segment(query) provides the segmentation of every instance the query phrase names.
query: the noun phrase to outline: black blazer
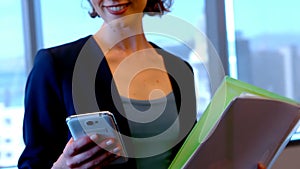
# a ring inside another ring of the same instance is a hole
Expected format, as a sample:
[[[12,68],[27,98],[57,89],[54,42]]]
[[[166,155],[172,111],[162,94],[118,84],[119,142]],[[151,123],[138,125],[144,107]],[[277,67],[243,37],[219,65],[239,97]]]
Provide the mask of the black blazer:
[[[122,134],[130,136],[127,120],[119,113],[123,111],[122,103],[114,83],[110,70],[102,52],[91,35],[73,42],[48,49],[43,49],[38,52],[35,59],[34,66],[28,77],[25,94],[25,111],[23,127],[23,137],[26,145],[24,150],[19,159],[18,168],[50,168],[60,155],[71,136],[66,124],[65,119],[70,115],[89,112],[93,112],[101,110],[108,110],[114,114]],[[192,68],[185,62],[179,58],[163,50],[154,44],[152,44],[159,54],[163,56],[166,68],[169,74],[173,90],[180,119],[180,133],[185,137],[192,127],[196,120],[196,104],[194,82]],[[134,159],[130,159],[127,164],[120,166],[109,167],[111,168],[134,168]],[[177,146],[181,145],[182,141]]]

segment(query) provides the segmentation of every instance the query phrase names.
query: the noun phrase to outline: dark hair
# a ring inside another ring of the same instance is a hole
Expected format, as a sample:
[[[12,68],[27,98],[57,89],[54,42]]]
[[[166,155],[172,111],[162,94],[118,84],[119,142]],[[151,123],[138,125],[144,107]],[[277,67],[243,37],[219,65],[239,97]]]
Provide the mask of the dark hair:
[[[144,14],[145,13],[152,16],[153,15],[162,15],[166,12],[170,12],[170,7],[172,6],[173,2],[173,0],[147,0],[147,2],[146,6],[144,10]],[[99,16],[93,7],[92,6],[92,11],[90,12],[89,13],[92,18]],[[87,1],[90,3],[90,0]]]

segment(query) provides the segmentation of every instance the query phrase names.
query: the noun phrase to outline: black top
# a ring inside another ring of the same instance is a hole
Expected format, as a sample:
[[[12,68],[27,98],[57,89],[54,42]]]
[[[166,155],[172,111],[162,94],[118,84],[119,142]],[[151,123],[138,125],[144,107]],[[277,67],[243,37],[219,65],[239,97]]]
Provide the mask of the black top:
[[[43,169],[50,168],[60,155],[71,136],[66,124],[65,119],[70,115],[103,110],[108,110],[114,114],[122,134],[130,136],[128,120],[120,114],[124,112],[121,99],[118,93],[111,74],[110,70],[103,54],[92,36],[88,36],[73,42],[52,48],[39,50],[35,58],[35,60],[33,68],[29,75],[26,86],[25,97],[25,111],[23,129],[23,135],[25,144],[25,148],[19,159],[18,168],[32,168]],[[166,68],[169,74],[176,102],[180,124],[180,133],[184,139],[196,121],[196,102],[193,73],[191,67],[185,62],[179,58],[161,49],[154,44],[152,44],[159,54],[163,56]],[[133,158],[121,166],[112,166],[108,168],[135,168],[135,163]],[[182,141],[177,146],[181,145]]]

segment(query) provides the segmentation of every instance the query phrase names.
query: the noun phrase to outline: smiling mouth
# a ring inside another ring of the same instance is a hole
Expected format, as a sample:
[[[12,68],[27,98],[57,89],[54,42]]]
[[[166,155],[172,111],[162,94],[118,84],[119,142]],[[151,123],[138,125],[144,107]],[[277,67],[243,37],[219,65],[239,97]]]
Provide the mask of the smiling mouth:
[[[127,7],[127,5],[122,5],[120,6],[116,6],[108,7],[109,10],[117,12],[118,11],[120,11]]]
[[[122,4],[120,5],[103,6],[106,7],[110,13],[116,14],[120,14],[125,12],[129,4]]]

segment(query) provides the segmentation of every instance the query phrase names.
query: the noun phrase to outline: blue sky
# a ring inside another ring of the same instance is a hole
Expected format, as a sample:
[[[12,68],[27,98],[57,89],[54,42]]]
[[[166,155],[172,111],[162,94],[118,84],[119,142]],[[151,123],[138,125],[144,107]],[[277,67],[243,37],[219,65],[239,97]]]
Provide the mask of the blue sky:
[[[21,11],[21,6],[20,2],[16,4],[17,0],[13,0],[5,1],[1,0],[0,3],[1,8],[0,13],[0,24],[1,22],[0,31],[0,35],[1,39],[0,44],[1,48],[0,53],[0,57],[7,57],[5,56],[14,57],[18,57],[22,52],[23,54],[23,39],[22,34],[23,36],[22,28],[23,28],[22,24]]]
[[[296,33],[300,34],[299,10],[300,4],[300,0],[286,0],[282,1],[272,0],[233,0],[235,13],[235,25],[236,29],[240,30],[244,30],[244,34],[248,37],[255,36],[264,33],[276,33],[280,32],[289,33]]]

